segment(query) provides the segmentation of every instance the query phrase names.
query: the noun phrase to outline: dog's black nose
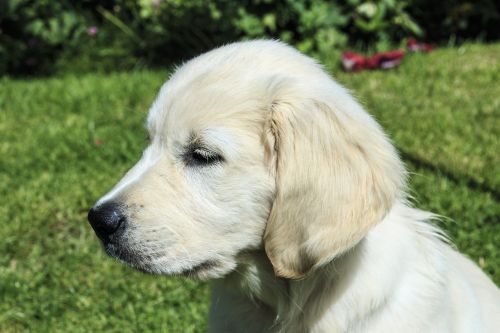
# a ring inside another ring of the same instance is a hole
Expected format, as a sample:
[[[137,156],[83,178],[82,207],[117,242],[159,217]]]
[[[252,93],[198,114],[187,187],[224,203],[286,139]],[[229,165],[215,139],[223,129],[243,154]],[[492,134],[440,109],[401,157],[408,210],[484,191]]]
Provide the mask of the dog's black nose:
[[[119,229],[121,225],[123,225],[126,218],[120,206],[113,202],[108,202],[93,208],[89,211],[88,216],[88,220],[99,238],[103,241],[109,240],[109,237]]]

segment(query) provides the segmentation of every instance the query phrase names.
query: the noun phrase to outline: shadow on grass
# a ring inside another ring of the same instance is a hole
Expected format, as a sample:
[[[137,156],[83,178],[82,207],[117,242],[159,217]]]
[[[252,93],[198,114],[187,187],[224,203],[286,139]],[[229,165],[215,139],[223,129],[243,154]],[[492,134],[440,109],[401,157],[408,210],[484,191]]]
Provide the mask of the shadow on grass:
[[[500,201],[500,191],[486,183],[478,181],[472,177],[465,175],[457,175],[451,171],[442,166],[435,165],[416,156],[400,148],[398,148],[403,159],[413,164],[417,167],[439,174],[443,176],[447,179],[455,184],[459,185],[461,184],[465,185],[472,190],[480,191],[481,192],[490,193],[496,201]]]

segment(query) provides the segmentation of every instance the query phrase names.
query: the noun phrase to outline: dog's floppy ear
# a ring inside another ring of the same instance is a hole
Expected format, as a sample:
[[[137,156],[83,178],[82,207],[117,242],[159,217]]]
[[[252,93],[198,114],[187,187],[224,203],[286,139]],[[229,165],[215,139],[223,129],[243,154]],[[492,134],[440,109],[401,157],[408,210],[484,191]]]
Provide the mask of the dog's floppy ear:
[[[273,100],[267,125],[268,135],[275,144],[273,167],[276,172],[276,195],[264,235],[265,249],[277,275],[286,278],[300,278],[313,269],[332,260],[359,242],[373,226],[382,220],[397,197],[401,194],[405,179],[404,168],[395,150],[377,123],[339,86],[332,82],[330,89],[320,86],[321,95],[315,94],[312,86],[292,89]]]

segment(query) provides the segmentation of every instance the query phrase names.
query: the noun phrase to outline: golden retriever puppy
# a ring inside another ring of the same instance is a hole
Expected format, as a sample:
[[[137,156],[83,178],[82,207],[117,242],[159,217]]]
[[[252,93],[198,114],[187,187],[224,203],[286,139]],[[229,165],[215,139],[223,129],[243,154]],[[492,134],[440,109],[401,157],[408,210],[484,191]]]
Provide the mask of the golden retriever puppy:
[[[89,213],[89,220],[108,254],[140,270],[156,274],[177,275],[214,279],[209,327],[212,332],[492,332],[500,330],[500,291],[469,259],[447,245],[441,233],[428,222],[434,215],[411,207],[405,197],[405,169],[394,147],[374,119],[312,59],[277,41],[252,41],[227,45],[202,55],[181,66],[164,85],[149,112],[147,126],[151,139],[141,159],[108,194],[99,200]]]

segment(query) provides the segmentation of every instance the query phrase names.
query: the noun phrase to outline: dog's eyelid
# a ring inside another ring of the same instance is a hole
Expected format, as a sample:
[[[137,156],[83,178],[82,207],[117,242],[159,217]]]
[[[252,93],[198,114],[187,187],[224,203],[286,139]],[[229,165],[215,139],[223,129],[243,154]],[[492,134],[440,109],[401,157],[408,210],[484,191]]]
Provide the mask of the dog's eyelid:
[[[207,155],[217,155],[221,156],[222,155],[220,151],[218,149],[211,147],[206,146],[202,145],[204,146],[195,146],[192,148],[191,148],[193,152],[202,154]]]
[[[187,149],[183,156],[184,162],[185,160],[186,165],[191,166],[204,166],[213,165],[224,161],[224,158],[217,150],[209,148],[205,146],[197,145],[190,145]]]
[[[206,148],[202,147],[196,147],[198,148],[193,148],[193,150],[191,150],[195,153],[198,153],[205,156],[209,156],[216,155],[216,153]]]
[[[222,152],[216,147],[210,144],[201,137],[194,134],[191,134],[191,136],[189,142],[188,142],[186,151],[198,152],[202,154],[211,155],[222,155]]]

